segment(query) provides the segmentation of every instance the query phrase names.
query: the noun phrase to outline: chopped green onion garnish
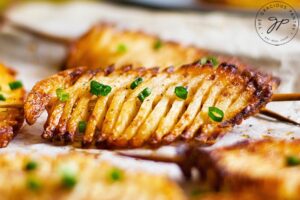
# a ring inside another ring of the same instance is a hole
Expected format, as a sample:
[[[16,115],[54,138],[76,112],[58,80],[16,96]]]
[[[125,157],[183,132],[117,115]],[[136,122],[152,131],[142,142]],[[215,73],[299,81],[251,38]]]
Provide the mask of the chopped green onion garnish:
[[[27,179],[27,186],[30,190],[35,191],[39,190],[40,188],[41,190],[42,185],[40,181],[37,179],[33,177],[31,177]]]
[[[300,158],[299,158],[295,156],[288,156],[286,159],[286,164],[289,166],[295,166],[300,165]]]
[[[208,115],[212,120],[216,122],[220,122],[222,121],[224,116],[224,112],[218,108],[216,107],[209,107]]]
[[[163,45],[161,40],[157,40],[154,45],[153,47],[155,50],[159,50],[162,46]]]
[[[17,81],[9,83],[9,86],[11,90],[15,90],[23,87],[23,85],[21,81]]]
[[[122,179],[123,178],[123,174],[122,170],[121,170],[117,168],[114,168],[109,172],[109,176],[110,180],[114,181],[118,181]]]
[[[7,99],[3,96],[5,95],[0,94],[0,101],[5,101]]]
[[[78,164],[77,164],[73,162],[67,162],[69,163],[65,163],[59,167],[59,171],[61,176],[61,183],[64,188],[70,189],[74,187],[77,183],[77,178],[76,174],[78,173]]]
[[[70,163],[64,163],[61,167],[60,165],[61,182],[62,186],[69,189],[73,188],[77,183],[77,178],[76,174],[78,173],[78,165],[76,163],[72,163],[72,162]]]
[[[84,121],[80,121],[78,124],[78,129],[80,133],[84,133],[86,129],[86,124],[88,124]]]
[[[31,171],[36,169],[38,165],[37,162],[33,161],[30,161],[26,163],[25,168],[26,171]]]
[[[77,181],[76,176],[70,173],[65,173],[62,175],[62,179],[61,179],[63,187],[70,189],[74,187],[77,183]]]
[[[181,86],[177,86],[176,88],[175,86],[175,91],[174,91],[177,97],[181,98],[182,99],[187,99],[188,93],[187,89],[185,87]]]
[[[148,87],[146,88],[141,92],[139,93],[138,97],[141,102],[143,102],[147,96],[148,97],[151,93],[151,91]]]
[[[202,59],[201,57],[200,64],[203,65],[207,63],[207,57],[203,57]]]
[[[94,80],[92,82],[91,80],[90,87],[90,93],[95,95],[98,96],[106,96],[110,93],[112,89],[109,85],[105,85],[98,82]]]
[[[131,89],[135,89],[137,86],[143,82],[143,78],[139,77],[135,79],[136,80],[132,82],[130,86]]]
[[[218,64],[218,61],[216,57],[212,56],[207,56],[209,57],[205,57],[201,58],[200,63],[202,65],[206,65],[204,64],[211,63],[215,68]]]
[[[64,89],[60,88],[59,87],[56,91],[57,98],[62,102],[64,102],[68,101],[70,97],[69,94],[70,93],[65,92]]]
[[[120,53],[125,53],[127,50],[127,46],[124,44],[119,44],[117,47],[117,52]]]

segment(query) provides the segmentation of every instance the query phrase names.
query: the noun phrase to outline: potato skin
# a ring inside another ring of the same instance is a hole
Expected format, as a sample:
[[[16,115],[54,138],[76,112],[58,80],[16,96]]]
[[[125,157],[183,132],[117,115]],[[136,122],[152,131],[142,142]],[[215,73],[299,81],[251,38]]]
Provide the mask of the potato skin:
[[[15,136],[19,130],[22,126],[24,119],[24,108],[0,108],[0,148],[6,147],[9,143]],[[9,89],[9,83],[16,81],[15,76],[16,73],[12,70],[0,63],[0,75],[1,73],[0,82],[0,86],[1,88],[0,92],[6,99],[5,101],[1,101],[0,104],[22,104],[24,100],[25,96],[25,89],[21,88],[14,90]]]
[[[168,68],[162,71],[157,68],[136,68],[128,66],[114,70],[111,66],[105,70],[98,69],[90,70],[83,68],[70,69],[59,73],[37,83],[29,94],[25,104],[25,115],[28,123],[33,124],[43,110],[47,107],[48,117],[43,134],[43,138],[53,141],[66,142],[74,142],[76,136],[81,135],[83,144],[88,145],[95,143],[100,148],[134,148],[149,145],[157,146],[171,143],[180,139],[189,140],[195,139],[206,144],[213,144],[216,138],[223,135],[235,125],[241,123],[245,119],[255,114],[270,101],[273,90],[273,77],[248,69],[242,70],[237,65],[222,63],[216,68],[210,64],[202,65],[197,62],[176,69]],[[107,96],[95,96],[90,93],[90,84],[93,79],[102,84],[111,86],[112,90]],[[224,111],[225,115],[222,122],[215,122],[208,117],[208,110],[209,106],[215,106]],[[64,88],[66,92],[70,94],[70,99],[66,102],[60,102],[55,94],[56,88]],[[174,92],[176,86],[188,87],[188,98],[184,100],[177,97]],[[151,89],[151,94],[142,102],[136,97],[146,88]],[[81,121],[87,121],[86,129],[83,135],[78,133],[77,124]],[[138,77],[143,78],[143,82],[135,89],[130,89],[130,85]]]
[[[199,156],[198,167],[202,175],[203,179],[213,187],[219,189],[228,189],[234,192],[247,191],[251,193],[255,193],[263,199],[299,199],[300,183],[300,177],[298,176],[299,166],[288,166],[286,162],[288,156],[299,156],[300,148],[299,149],[300,140],[292,141],[269,139],[258,141],[246,141],[227,147],[220,148],[209,151],[200,151]]]
[[[51,200],[55,199],[64,200],[69,200],[73,199],[80,200],[94,200],[98,199],[123,200],[130,200],[134,199],[149,200],[155,199],[160,200],[167,200],[171,199],[178,200],[185,200],[186,198],[182,190],[178,184],[164,176],[160,175],[153,175],[139,171],[124,170],[113,165],[108,162],[99,160],[100,156],[86,153],[74,152],[70,153],[48,156],[44,155],[4,154],[0,154],[0,181],[1,185],[0,189],[1,195],[1,199],[22,200]],[[70,174],[76,179],[76,184],[72,187],[66,188],[63,183],[63,177],[66,172]],[[28,182],[35,179],[40,187],[28,188]],[[30,170],[27,168],[29,162],[34,162],[36,167]],[[115,171],[119,172],[115,175],[111,174]]]

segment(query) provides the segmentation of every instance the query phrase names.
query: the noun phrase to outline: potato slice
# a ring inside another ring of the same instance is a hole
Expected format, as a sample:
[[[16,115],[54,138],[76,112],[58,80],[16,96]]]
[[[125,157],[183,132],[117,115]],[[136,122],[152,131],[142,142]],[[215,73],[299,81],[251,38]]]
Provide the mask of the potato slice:
[[[69,55],[66,60],[66,64],[67,68],[70,68],[82,66],[87,66],[90,68],[101,68],[103,69],[113,64],[117,69],[125,65],[133,65],[133,67],[140,67],[142,66],[150,68],[157,67],[166,68],[170,66],[179,67],[184,64],[195,62],[206,56],[212,55],[213,53],[207,50],[193,46],[184,45],[171,41],[167,41],[155,36],[147,34],[141,31],[125,30],[112,24],[100,24],[91,28],[87,33],[72,44],[69,49]],[[218,59],[222,62],[228,62],[238,64],[242,67],[241,63],[235,58],[218,55]]]
[[[154,144],[159,145],[173,142],[181,138],[190,139],[196,138],[205,143],[213,143],[217,137],[223,134],[244,119],[258,112],[270,99],[272,95],[272,77],[251,70],[241,70],[233,64],[222,63],[216,67],[211,64],[200,65],[199,62],[183,66],[174,71],[169,68],[161,72],[156,69],[131,69],[127,68],[115,70],[88,70],[81,68],[67,70],[37,83],[29,95],[25,104],[25,115],[28,123],[32,124],[44,109],[48,107],[48,119],[45,125],[44,138],[52,140],[65,141],[73,141],[76,134],[83,135],[83,143],[88,145],[94,142],[100,147],[140,147],[146,144]],[[110,87],[109,93],[97,96],[91,93],[91,83],[96,81],[102,87]],[[217,106],[224,111],[221,121],[211,117],[210,108]],[[70,97],[65,101],[61,101],[53,92],[59,88],[64,88],[64,92]],[[188,93],[185,99],[175,92],[175,87],[180,87]],[[142,81],[132,89],[132,85],[139,77]],[[80,134],[78,126],[79,122],[84,123]]]

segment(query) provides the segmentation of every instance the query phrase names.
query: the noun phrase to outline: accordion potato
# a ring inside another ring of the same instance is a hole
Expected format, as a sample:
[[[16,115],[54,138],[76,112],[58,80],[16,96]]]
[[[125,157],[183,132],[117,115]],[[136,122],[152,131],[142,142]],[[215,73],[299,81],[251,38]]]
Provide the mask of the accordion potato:
[[[83,144],[90,145],[94,140],[98,147],[140,147],[146,144],[158,145],[168,144],[181,138],[187,140],[195,138],[207,144],[214,142],[216,138],[232,128],[235,124],[239,124],[244,119],[258,112],[270,99],[272,95],[272,78],[262,74],[246,70],[242,72],[234,65],[222,63],[216,68],[209,64],[202,65],[198,62],[193,64],[185,65],[174,71],[172,67],[162,71],[155,69],[131,69],[127,67],[115,71],[111,68],[104,70],[88,70],[84,68],[77,68],[64,71],[37,83],[29,94],[25,104],[25,116],[28,123],[32,125],[47,107],[48,117],[44,127],[43,138],[52,140],[65,142],[74,141],[74,136],[83,133]]]
[[[165,68],[172,66],[176,68],[189,63],[193,63],[203,57],[209,57],[212,53],[207,50],[190,46],[185,46],[175,42],[166,41],[154,36],[139,31],[127,30],[123,30],[117,26],[106,24],[100,24],[93,27],[87,33],[72,44],[69,49],[69,54],[66,60],[66,64],[67,68],[72,68],[82,66],[87,66],[90,68],[100,68],[105,69],[107,66],[114,65],[115,68],[119,68],[125,65],[131,65],[136,68],[142,66],[150,68],[157,67]],[[218,56],[218,59],[223,62],[227,62],[237,64],[242,67],[241,63],[236,58],[222,56]]]
[[[203,151],[199,156],[199,165],[201,173],[213,187],[229,189],[233,191],[246,191],[257,194],[259,196],[264,199],[300,199],[300,140],[289,141],[281,140],[264,140],[260,141],[252,141],[242,142],[229,147],[226,147],[209,151]]]
[[[22,104],[24,100],[25,90],[24,92],[21,82],[15,80],[15,72],[1,64],[0,65],[0,75],[1,73],[0,82],[0,139],[0,147],[6,147],[16,134],[21,127],[23,123],[24,119],[24,115],[23,108],[15,107],[5,107],[6,104]]]
[[[55,199],[64,200],[69,200],[73,199],[80,200],[94,200],[98,199],[109,200],[130,200],[134,199],[149,200],[167,200],[171,199],[178,200],[185,200],[184,194],[180,187],[174,182],[163,176],[153,175],[142,172],[133,172],[127,171],[112,165],[105,161],[100,161],[96,155],[84,153],[74,152],[66,154],[60,154],[54,157],[43,155],[5,154],[0,155],[0,161],[1,165],[0,172],[0,181],[1,185],[0,189],[1,195],[1,199],[20,200],[51,200]],[[151,179],[151,184],[148,183]]]

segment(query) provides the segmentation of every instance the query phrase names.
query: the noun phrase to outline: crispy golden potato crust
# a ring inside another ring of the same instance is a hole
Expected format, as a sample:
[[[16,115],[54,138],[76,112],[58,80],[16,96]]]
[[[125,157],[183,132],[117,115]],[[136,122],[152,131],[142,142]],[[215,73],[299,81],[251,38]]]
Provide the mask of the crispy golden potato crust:
[[[97,155],[74,152],[66,154],[61,154],[56,156],[13,154],[4,154],[0,155],[0,186],[1,199],[20,200],[72,200],[94,200],[98,199],[117,200],[130,200],[134,199],[145,200],[167,200],[171,199],[178,200],[182,200],[186,199],[182,190],[176,183],[163,176],[153,175],[137,171],[127,171],[114,166],[107,162],[99,160]]]
[[[248,141],[239,143],[229,147],[221,148],[210,151],[203,151],[200,153],[199,168],[203,178],[213,186],[220,189],[224,188],[234,191],[245,191],[256,194],[264,199],[300,199],[300,153],[300,140],[289,141],[279,140],[263,140],[261,141]]]
[[[24,115],[23,108],[0,108],[0,148],[6,147],[16,134],[21,127],[23,123],[24,119]],[[1,96],[0,105],[11,104],[18,104],[23,103],[25,94],[25,89],[21,88],[14,90],[10,89],[9,83],[16,81],[15,76],[15,72],[1,64],[0,65],[0,75],[1,73],[0,82],[0,94]]]
[[[210,64],[202,65],[198,63],[183,66],[176,70],[169,68],[161,72],[156,69],[131,69],[127,67],[113,71],[111,67],[104,70],[89,70],[83,67],[64,71],[37,83],[29,94],[25,104],[25,116],[28,123],[33,124],[42,112],[47,108],[48,118],[44,127],[43,138],[51,140],[67,142],[74,141],[75,136],[83,136],[78,133],[78,125],[81,120],[87,122],[83,137],[83,143],[88,145],[94,142],[100,147],[140,147],[146,144],[156,145],[167,144],[180,139],[190,140],[195,138],[206,144],[213,143],[217,137],[223,134],[244,119],[255,114],[270,101],[272,94],[272,77],[256,72],[248,70],[241,71],[235,65],[222,63],[216,68]],[[102,84],[111,86],[112,90],[107,96],[97,96],[90,93],[90,85],[93,80]],[[225,113],[223,119],[220,123],[212,120],[208,115],[209,107],[217,107]],[[188,94],[186,100],[176,97],[174,90],[178,85],[187,88]],[[65,103],[58,100],[56,93],[57,88],[63,88],[70,97]],[[145,88],[149,88],[151,93],[142,103],[138,97]],[[129,87],[139,76],[144,81],[133,90]]]

